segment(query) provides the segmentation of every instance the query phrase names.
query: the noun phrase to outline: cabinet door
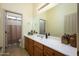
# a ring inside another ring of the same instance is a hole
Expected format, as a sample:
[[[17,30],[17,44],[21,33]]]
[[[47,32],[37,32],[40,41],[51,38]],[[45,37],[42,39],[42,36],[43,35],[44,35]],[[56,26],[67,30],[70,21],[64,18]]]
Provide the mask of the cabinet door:
[[[29,38],[25,37],[25,48],[28,52],[28,39]]]
[[[34,44],[33,40],[29,39],[28,44],[29,44],[28,47],[28,51],[31,56],[33,56],[33,52],[34,48],[33,46]]]
[[[34,56],[43,56],[43,45],[39,43],[34,41]]]
[[[43,56],[43,50],[36,46],[34,46],[34,56]]]
[[[45,46],[44,47],[44,56],[54,56],[55,55],[53,50]]]

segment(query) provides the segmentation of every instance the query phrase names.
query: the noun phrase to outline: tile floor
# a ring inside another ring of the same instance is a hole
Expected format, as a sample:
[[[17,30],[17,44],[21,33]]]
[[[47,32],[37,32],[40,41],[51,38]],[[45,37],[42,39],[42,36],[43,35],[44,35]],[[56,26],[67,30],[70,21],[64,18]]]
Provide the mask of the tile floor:
[[[8,56],[29,56],[28,52],[23,48],[22,48],[18,46],[11,46],[7,48],[6,49],[6,53],[10,55]]]

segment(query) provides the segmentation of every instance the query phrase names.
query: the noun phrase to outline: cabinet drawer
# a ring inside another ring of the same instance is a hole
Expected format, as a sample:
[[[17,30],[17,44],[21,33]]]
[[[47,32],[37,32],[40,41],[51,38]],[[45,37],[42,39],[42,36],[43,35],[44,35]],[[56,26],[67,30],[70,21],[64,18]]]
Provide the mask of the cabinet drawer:
[[[43,49],[43,45],[37,42],[33,42],[35,43],[33,44],[41,49]]]
[[[53,50],[45,46],[44,47],[44,55],[47,56],[54,56],[55,55]]]

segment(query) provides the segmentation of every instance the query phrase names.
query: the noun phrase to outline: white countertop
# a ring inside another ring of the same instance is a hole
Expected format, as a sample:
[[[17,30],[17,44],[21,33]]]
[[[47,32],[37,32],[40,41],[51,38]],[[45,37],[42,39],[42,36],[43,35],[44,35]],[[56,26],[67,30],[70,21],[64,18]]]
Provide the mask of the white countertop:
[[[32,39],[33,40],[38,42],[46,46],[50,47],[50,48],[55,50],[66,55],[71,56],[77,56],[77,48],[75,48],[69,45],[64,45],[66,44],[61,43],[61,38],[57,37],[50,36],[46,39],[45,37],[40,38],[42,37],[39,37],[39,34],[31,35],[26,35],[25,33],[24,37],[25,36]]]

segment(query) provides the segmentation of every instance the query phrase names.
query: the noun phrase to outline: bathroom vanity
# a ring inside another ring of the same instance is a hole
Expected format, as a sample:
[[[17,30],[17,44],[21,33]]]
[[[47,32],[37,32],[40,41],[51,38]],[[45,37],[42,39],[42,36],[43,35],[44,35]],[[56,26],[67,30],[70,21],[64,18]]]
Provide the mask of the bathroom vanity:
[[[57,37],[50,36],[46,39],[44,35],[38,34],[34,34],[36,35],[24,35],[25,39],[25,49],[28,51],[29,55],[34,56],[77,56],[77,48],[73,47],[69,45],[64,45],[66,44],[61,43],[61,38]]]

